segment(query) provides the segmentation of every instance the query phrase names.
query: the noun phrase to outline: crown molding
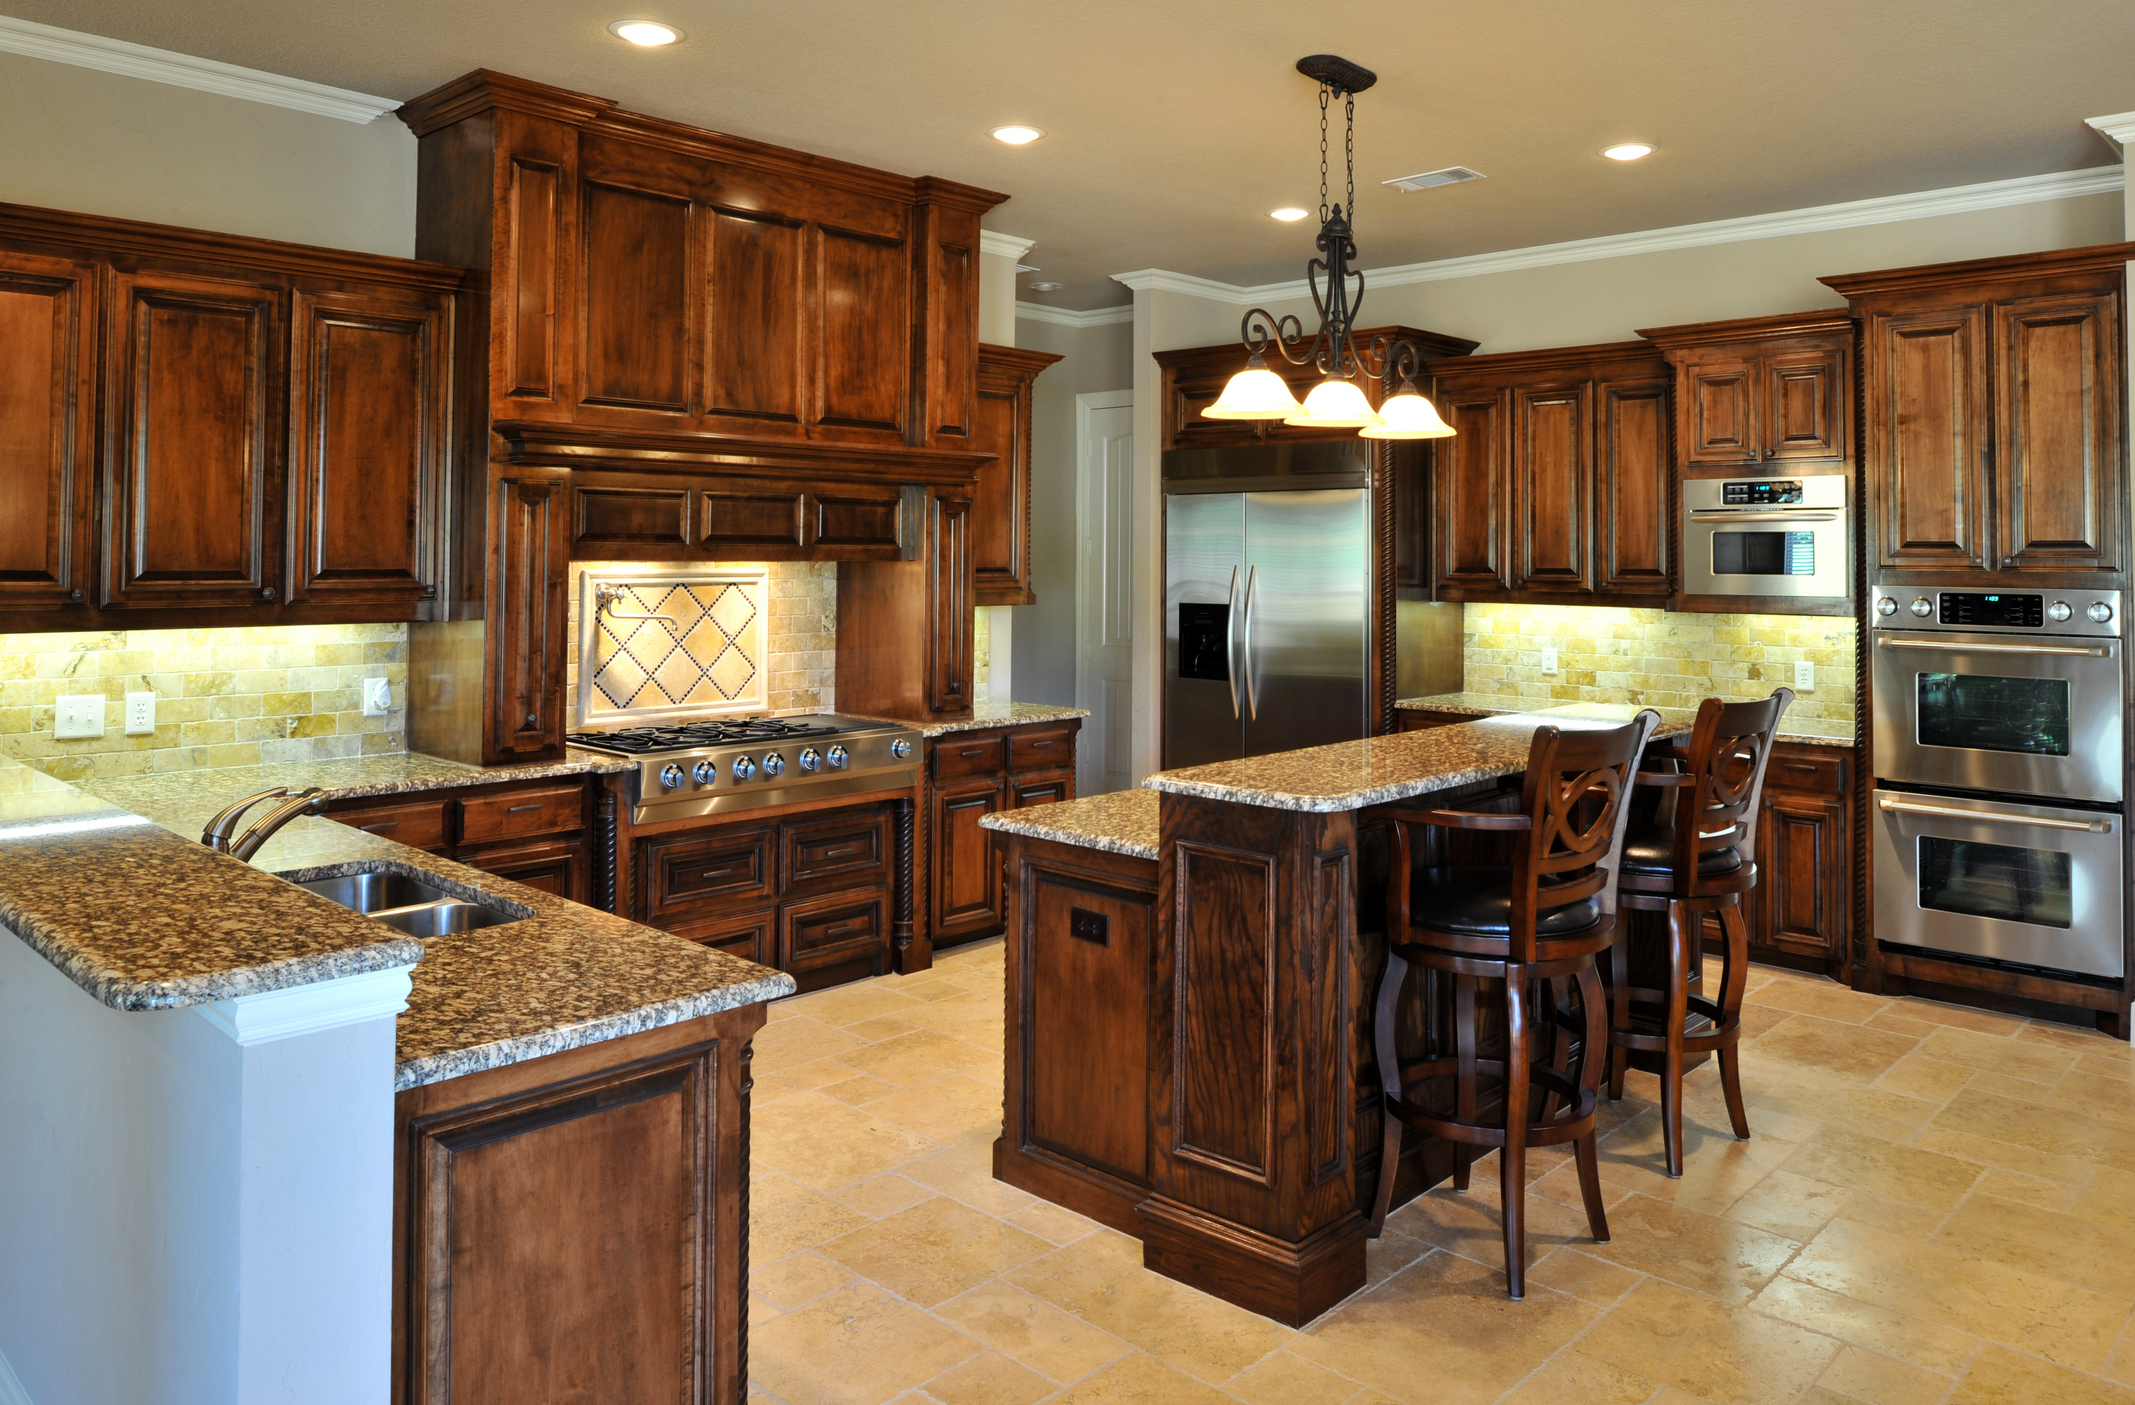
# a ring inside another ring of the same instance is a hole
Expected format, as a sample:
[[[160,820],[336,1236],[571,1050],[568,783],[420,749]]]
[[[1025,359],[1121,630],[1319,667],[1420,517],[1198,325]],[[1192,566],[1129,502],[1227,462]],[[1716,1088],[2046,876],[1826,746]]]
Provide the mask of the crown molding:
[[[1019,301],[1015,305],[1015,314],[1018,319],[1078,329],[1128,324],[1134,320],[1132,304],[1086,310],[1073,310]]]
[[[2099,132],[2124,156],[2130,146],[2135,146],[2135,112],[2125,112],[2085,119],[2086,125]]]
[[[1523,248],[1435,261],[1365,270],[1366,289],[1379,289],[1680,249],[1866,226],[2121,191],[2125,171],[2118,165],[1990,182]],[[1154,269],[1114,276],[1131,288],[1151,287],[1244,306],[1310,298],[1310,287],[1303,279],[1245,287]],[[2135,114],[2125,114],[2131,139],[2135,139]],[[2118,122],[2123,118],[2099,118],[2091,123]]]
[[[395,1015],[405,1009],[411,988],[412,963],[280,989],[244,995],[195,1006],[206,1019],[236,1043],[247,1046],[299,1036]]]
[[[981,230],[981,250],[983,254],[1007,257],[1020,260],[1036,243],[1036,239],[1026,239],[990,230]]]
[[[400,106],[398,101],[99,36],[0,16],[0,51],[312,113],[363,125]]]

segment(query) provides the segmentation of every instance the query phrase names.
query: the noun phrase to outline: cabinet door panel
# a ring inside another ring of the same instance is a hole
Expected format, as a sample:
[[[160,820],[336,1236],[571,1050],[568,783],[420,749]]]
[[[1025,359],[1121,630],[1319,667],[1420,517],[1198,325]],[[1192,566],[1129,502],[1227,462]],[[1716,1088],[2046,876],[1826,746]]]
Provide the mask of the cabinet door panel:
[[[1517,503],[1514,588],[1581,592],[1591,588],[1591,555],[1588,538],[1591,515],[1590,387],[1518,389],[1514,394],[1515,451],[1513,476]]]
[[[757,493],[709,486],[698,493],[701,504],[699,538],[702,545],[716,553],[743,548],[790,551],[803,545],[804,495],[800,490],[766,490]]]
[[[2105,296],[2025,299],[1995,307],[1998,528],[1996,540],[2004,569],[2111,571],[2120,567],[2118,519],[2121,486],[2118,298]]]
[[[1764,918],[1761,943],[1793,954],[1840,961],[1846,956],[1848,904],[1845,877],[1845,808],[1841,801],[1785,791],[1766,792],[1759,839],[1766,858],[1759,885]]]
[[[1456,437],[1433,441],[1433,505],[1437,521],[1438,586],[1443,590],[1493,592],[1508,585],[1507,531],[1508,492],[1504,400],[1495,390],[1443,396],[1442,415],[1456,429]]]
[[[926,378],[925,432],[930,446],[955,448],[969,447],[974,430],[977,367],[978,221],[974,214],[932,207],[923,218],[927,241],[926,346],[921,369]]]
[[[709,213],[709,304],[705,349],[705,415],[736,419],[735,432],[754,434],[800,434],[805,413],[805,350],[806,304],[804,228],[799,222],[754,212],[720,209]]]
[[[889,950],[885,898],[880,891],[855,895],[834,896],[781,908],[779,967],[795,974],[870,958],[878,975]]]
[[[584,181],[582,270],[584,335],[581,404],[680,416],[689,410],[687,376],[690,342],[688,255],[692,206],[686,198],[589,180]]]
[[[507,266],[496,271],[500,290],[502,342],[493,384],[498,395],[551,406],[557,400],[560,252],[563,248],[563,175],[556,164],[514,157],[509,166]],[[513,413],[525,413],[530,406],[513,406]]]
[[[1028,585],[1027,566],[1028,477],[1020,460],[1024,441],[1025,396],[1018,388],[980,383],[972,448],[998,455],[994,460],[979,467],[973,493],[975,504],[972,543],[976,588],[983,595],[1003,596],[989,603],[1025,603],[1021,597]]]
[[[937,496],[932,501],[933,529],[928,559],[927,605],[931,627],[926,638],[931,660],[928,675],[929,706],[935,714],[968,714],[972,705],[971,681],[974,664],[971,591],[972,571],[969,534],[971,499]]]
[[[584,842],[576,839],[470,851],[462,848],[457,854],[458,861],[480,870],[546,893],[585,904],[590,898],[590,868]]]
[[[929,885],[933,939],[974,937],[997,932],[1005,919],[1000,884],[1000,864],[992,847],[990,833],[979,826],[979,820],[1005,808],[1005,781],[996,781],[935,790],[930,838],[933,862]]]
[[[487,645],[492,652],[490,729],[486,748],[491,757],[530,757],[561,753],[563,720],[566,540],[558,509],[567,490],[561,481],[541,479],[501,479],[497,482],[493,521]]]
[[[1686,463],[1730,465],[1754,461],[1760,457],[1758,426],[1756,420],[1755,367],[1753,361],[1736,359],[1700,363],[1690,368],[1686,377],[1688,398],[1684,418]]]
[[[115,281],[105,398],[110,418],[108,560],[105,603],[114,605],[235,606],[271,603],[275,595],[266,532],[279,415],[275,412],[278,289],[238,282],[146,274],[119,274]]]
[[[901,489],[846,485],[808,494],[809,546],[839,550],[842,559],[858,559],[851,553],[874,548],[873,559],[898,559],[912,530],[906,515],[917,510]]]
[[[1875,496],[1870,518],[1877,523],[1878,564],[1886,568],[1956,570],[1986,568],[1984,451],[1986,405],[1984,311],[1977,306],[1923,313],[1879,314],[1871,319],[1867,342],[1869,448],[1865,467]]]
[[[1597,524],[1601,591],[1626,595],[1667,596],[1671,587],[1669,486],[1674,475],[1669,448],[1670,386],[1664,381],[1602,383],[1599,388],[1600,517]]]
[[[891,837],[888,811],[878,809],[796,821],[781,827],[781,893],[803,888],[873,886],[887,881]]]
[[[316,295],[299,291],[294,300],[295,339],[291,372],[291,596],[380,605],[411,616],[423,600],[435,597],[438,523],[446,420],[446,313],[442,304],[344,294]]]
[[[1764,382],[1763,437],[1766,458],[1780,460],[1810,460],[1843,459],[1847,454],[1850,406],[1840,403],[1841,352],[1821,352],[1768,358],[1763,363]]]
[[[908,406],[910,339],[910,263],[904,242],[823,227],[819,232],[819,333],[814,343],[820,368],[816,424],[834,437],[902,442]]]
[[[0,256],[0,608],[47,606],[81,602],[86,592],[88,506],[93,490],[96,269],[91,265],[10,252]]]
[[[686,488],[616,487],[575,487],[572,495],[574,507],[572,549],[586,559],[599,559],[603,550],[637,551],[684,548],[692,543],[689,532],[690,494]]]
[[[770,900],[776,893],[774,848],[775,832],[770,826],[716,828],[708,833],[690,833],[639,841],[636,868],[640,899],[639,920],[670,930],[749,902]]]

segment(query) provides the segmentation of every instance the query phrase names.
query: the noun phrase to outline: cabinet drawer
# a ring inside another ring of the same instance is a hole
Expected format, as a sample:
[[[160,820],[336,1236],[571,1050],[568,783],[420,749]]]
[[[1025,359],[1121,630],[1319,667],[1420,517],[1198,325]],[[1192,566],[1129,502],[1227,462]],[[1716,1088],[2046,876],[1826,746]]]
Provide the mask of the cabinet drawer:
[[[1063,768],[1072,764],[1075,746],[1075,732],[1071,729],[1048,731],[1026,731],[1010,733],[1007,738],[1008,766],[1010,771]]]
[[[476,843],[583,828],[585,791],[582,784],[545,789],[515,791],[462,800],[461,842]]]
[[[783,908],[780,915],[780,967],[791,974],[883,954],[887,947],[885,897],[880,891],[862,895],[841,895]]]
[[[1073,774],[1070,770],[1050,773],[1019,776],[1010,781],[1010,808],[1015,809],[1073,799]]]
[[[447,800],[428,800],[413,803],[366,807],[333,813],[329,817],[340,823],[418,849],[441,849],[449,846],[446,823]]]
[[[764,908],[746,913],[703,917],[666,928],[672,935],[769,966],[775,962],[777,915],[774,908]]]
[[[930,742],[932,775],[937,778],[966,775],[999,773],[1004,767],[1006,755],[1001,735],[961,738],[953,734]]]
[[[890,822],[886,811],[876,807],[866,811],[798,821],[782,827],[781,892],[805,886],[819,887],[831,880],[846,888],[876,884],[886,880]]]
[[[547,841],[526,845],[509,845],[470,851],[463,848],[458,855],[460,863],[537,890],[580,903],[589,900],[590,872],[585,843],[577,840]]]
[[[1846,755],[1828,747],[1776,745],[1766,775],[1766,789],[1831,796],[1844,794]]]
[[[719,828],[641,843],[639,868],[645,892],[644,921],[675,931],[675,923],[716,901],[727,907],[736,902],[773,897],[772,850],[773,828]]]

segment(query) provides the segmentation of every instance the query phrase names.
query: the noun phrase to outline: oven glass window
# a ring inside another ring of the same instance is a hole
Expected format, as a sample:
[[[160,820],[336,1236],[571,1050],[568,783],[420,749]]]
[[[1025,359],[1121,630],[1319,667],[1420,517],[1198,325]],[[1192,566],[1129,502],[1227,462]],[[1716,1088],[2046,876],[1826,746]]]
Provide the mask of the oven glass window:
[[[1922,835],[1918,840],[1919,907],[1987,919],[2066,929],[2072,925],[2073,898],[2070,854],[2064,853]]]
[[[1917,675],[1918,738],[1921,745],[2062,757],[2070,755],[2070,685],[2066,679],[2010,678],[1962,674],[1924,672]]]
[[[1713,569],[1714,575],[1809,576],[1816,574],[1815,533],[1808,531],[1717,531],[1712,535]]]

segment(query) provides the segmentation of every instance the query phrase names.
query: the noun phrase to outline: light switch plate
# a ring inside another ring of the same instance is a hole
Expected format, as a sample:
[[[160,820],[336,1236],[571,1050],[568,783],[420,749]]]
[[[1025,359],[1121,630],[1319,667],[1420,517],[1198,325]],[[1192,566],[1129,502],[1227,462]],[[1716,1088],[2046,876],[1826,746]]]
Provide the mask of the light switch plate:
[[[125,696],[124,733],[129,736],[152,735],[155,729],[156,694],[152,691],[128,692]]]
[[[391,698],[389,680],[384,678],[367,678],[362,681],[362,716],[385,716],[391,708]]]
[[[1542,673],[1555,675],[1559,672],[1558,651],[1552,647],[1541,651],[1542,659]]]
[[[62,695],[55,700],[55,739],[101,738],[105,731],[104,712],[106,699],[100,695]]]
[[[1796,692],[1815,691],[1815,665],[1809,661],[1799,661],[1794,666],[1794,688]]]

